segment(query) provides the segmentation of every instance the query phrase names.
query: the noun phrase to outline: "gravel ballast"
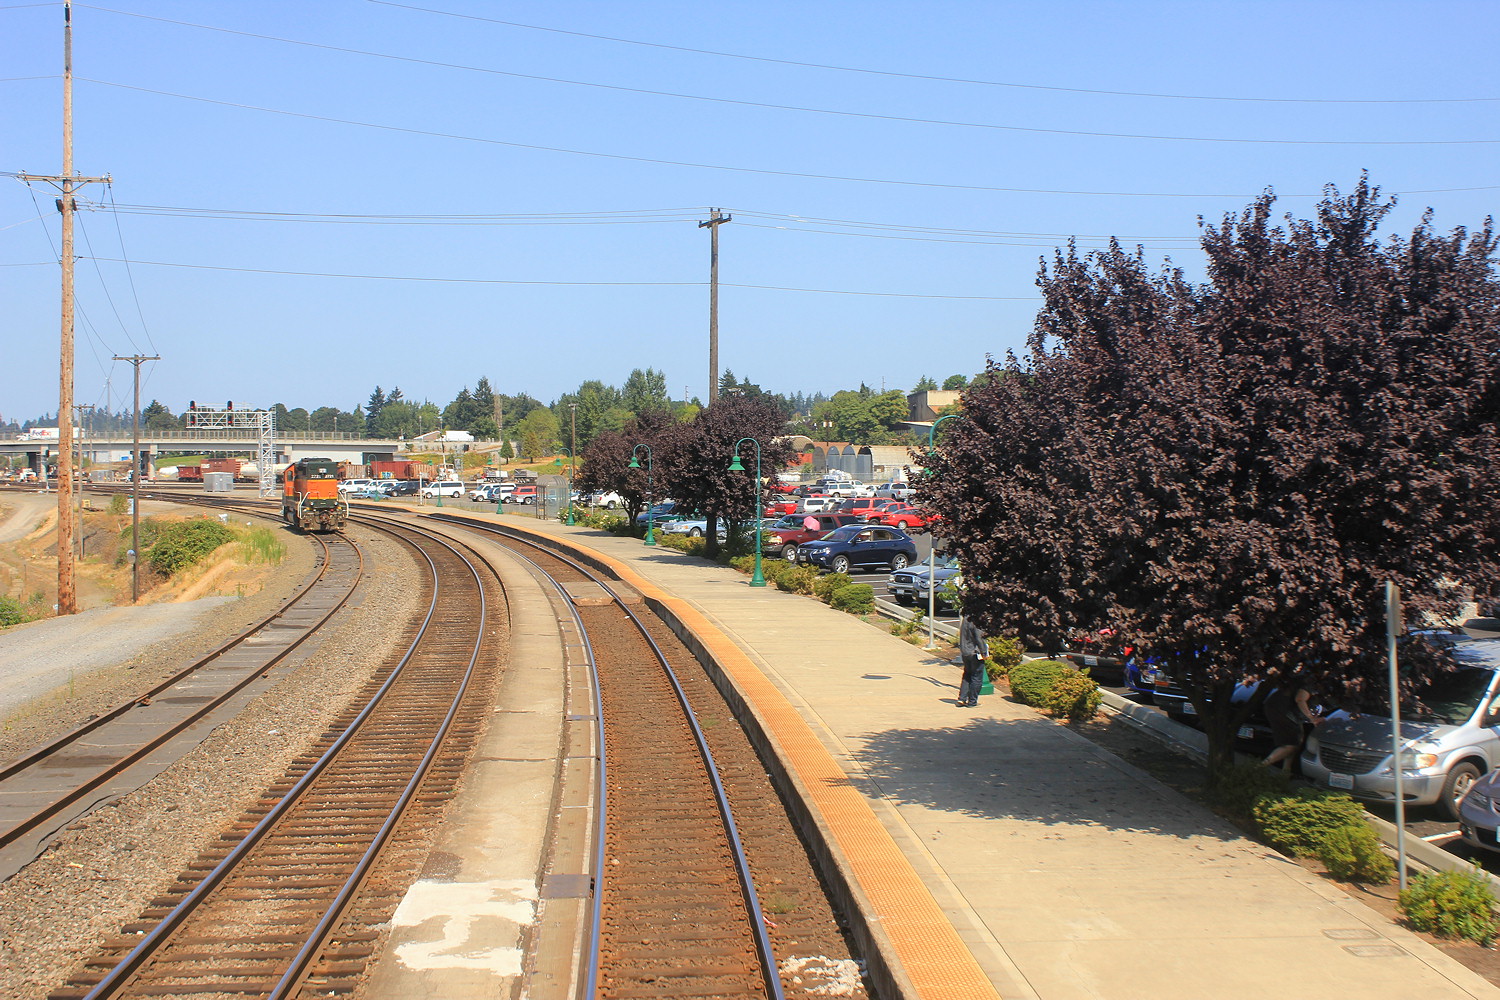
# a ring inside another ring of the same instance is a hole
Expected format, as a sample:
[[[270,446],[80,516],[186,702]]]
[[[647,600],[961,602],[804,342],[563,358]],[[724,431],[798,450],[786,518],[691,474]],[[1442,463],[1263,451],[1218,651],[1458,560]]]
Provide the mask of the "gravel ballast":
[[[408,550],[384,537],[353,526],[349,531],[366,550],[366,582],[309,653],[235,717],[214,728],[200,745],[138,791],[105,805],[70,826],[44,856],[0,886],[0,996],[22,1000],[42,999],[104,938],[137,916],[224,827],[250,805],[325,728],[377,666],[393,652],[401,624],[412,616],[425,587]],[[96,670],[68,696],[17,721],[5,734],[4,758],[76,724],[102,708],[112,707],[268,614],[300,586],[313,564],[311,544],[289,535],[288,558],[262,593],[210,610],[186,636],[154,644],[117,668]]]

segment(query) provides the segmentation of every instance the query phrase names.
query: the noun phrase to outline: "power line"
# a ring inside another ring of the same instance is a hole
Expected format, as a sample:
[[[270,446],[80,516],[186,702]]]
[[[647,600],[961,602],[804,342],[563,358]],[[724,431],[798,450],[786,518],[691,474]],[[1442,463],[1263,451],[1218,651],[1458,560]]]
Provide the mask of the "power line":
[[[924,74],[808,62],[651,42],[522,23],[394,2],[390,0],[368,0],[379,5],[523,29],[708,56],[849,73],[980,86],[1108,96],[1179,100],[1267,103],[1331,104],[1377,104],[1474,103],[1500,101],[1500,97],[1456,98],[1354,99],[1244,97],[1124,91],[1054,86]]]
[[[388,281],[457,284],[577,287],[704,287],[706,283],[701,281],[556,281],[419,276],[300,271],[293,270],[239,267],[159,261],[136,260],[135,264],[186,269],[286,276]],[[934,299],[1005,301],[1040,301],[1039,296],[991,296],[880,292],[747,284],[722,283],[724,287],[829,294]],[[112,258],[96,258],[105,262],[120,262]]]
[[[782,104],[651,89],[523,73],[467,64],[461,64],[314,42],[116,10],[94,6],[97,11],[137,17],[159,22],[304,47],[439,68],[548,83],[683,100],[789,112],[897,123],[1047,135],[1158,141],[1290,145],[1343,146],[1410,146],[1498,144],[1500,139],[1411,140],[1407,139],[1363,140],[1254,138],[1123,133],[1039,127],[905,116]]]
[[[1244,200],[1256,198],[1259,193],[1206,193],[1107,191],[1025,188],[836,175],[673,160],[532,144],[354,120],[181,94],[133,85],[87,78],[75,79],[99,85],[212,105],[286,116],[294,118],[360,127],[409,135],[417,135],[513,148],[631,162],[749,174],[907,187],[1001,193],[1115,197],[1145,197]],[[1490,186],[1421,190],[1392,193],[1422,194],[1494,190],[1500,186]],[[1281,198],[1321,198],[1322,193],[1309,194],[1281,194]]]

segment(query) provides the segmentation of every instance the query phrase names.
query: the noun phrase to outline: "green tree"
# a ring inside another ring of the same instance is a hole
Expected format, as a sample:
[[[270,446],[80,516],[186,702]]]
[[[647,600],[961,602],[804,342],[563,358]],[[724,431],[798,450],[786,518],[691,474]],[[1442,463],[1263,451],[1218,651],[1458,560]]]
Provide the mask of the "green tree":
[[[934,379],[926,375],[922,375],[914,386],[912,392],[919,392],[935,390],[939,387]]]
[[[162,433],[169,433],[182,429],[179,421],[165,405],[154,399],[141,411],[141,421],[143,430]]]
[[[520,439],[521,455],[524,460],[535,461],[546,455],[555,453],[559,447],[559,424],[551,410],[545,407],[537,407],[530,412],[517,424],[516,431]]]
[[[381,386],[377,385],[369,398],[365,410],[365,430],[368,436],[375,436],[376,422],[386,401],[385,394]]]
[[[665,374],[648,367],[647,370],[633,369],[623,386],[621,403],[626,410],[636,415],[670,407],[667,390]]]
[[[967,376],[959,374],[955,374],[950,376],[942,383],[942,389],[948,391],[961,390],[967,387],[969,381]]]

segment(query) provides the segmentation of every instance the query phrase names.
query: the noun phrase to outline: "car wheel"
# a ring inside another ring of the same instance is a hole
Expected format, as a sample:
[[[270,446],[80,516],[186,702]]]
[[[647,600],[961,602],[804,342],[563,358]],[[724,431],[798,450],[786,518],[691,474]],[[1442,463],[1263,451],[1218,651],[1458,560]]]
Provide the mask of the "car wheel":
[[[834,573],[848,574],[851,567],[850,561],[847,556],[839,555],[832,560],[831,567]]]
[[[1444,783],[1438,804],[1445,816],[1453,821],[1459,819],[1459,808],[1460,802],[1478,780],[1481,772],[1475,764],[1463,762],[1454,766],[1449,772]]]
[[[612,510],[616,508],[617,504],[615,501],[611,500],[605,504],[606,509]]]
[[[912,607],[915,603],[915,598],[909,594],[900,594],[894,596],[895,601],[899,604],[906,607]]]
[[[903,531],[907,530],[908,524],[907,520],[898,520],[895,525],[898,529]]]
[[[909,563],[909,558],[903,553],[898,553],[892,557],[890,564],[891,571],[897,571],[906,568]]]
[[[703,531],[695,527],[688,530],[688,537],[693,538],[702,537]]]
[[[782,553],[782,557],[787,561],[793,563],[797,562],[798,549],[795,544],[789,543],[784,546]]]

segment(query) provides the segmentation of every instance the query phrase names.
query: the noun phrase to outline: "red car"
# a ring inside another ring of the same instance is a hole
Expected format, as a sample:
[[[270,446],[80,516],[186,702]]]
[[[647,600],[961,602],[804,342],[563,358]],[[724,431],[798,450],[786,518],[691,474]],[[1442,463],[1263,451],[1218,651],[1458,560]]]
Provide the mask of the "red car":
[[[767,499],[764,517],[771,517],[794,513],[801,498],[791,495],[777,495]]]
[[[918,531],[928,529],[933,521],[937,520],[936,514],[900,501],[889,504],[869,520],[873,523],[878,523],[904,530],[913,530]]]

